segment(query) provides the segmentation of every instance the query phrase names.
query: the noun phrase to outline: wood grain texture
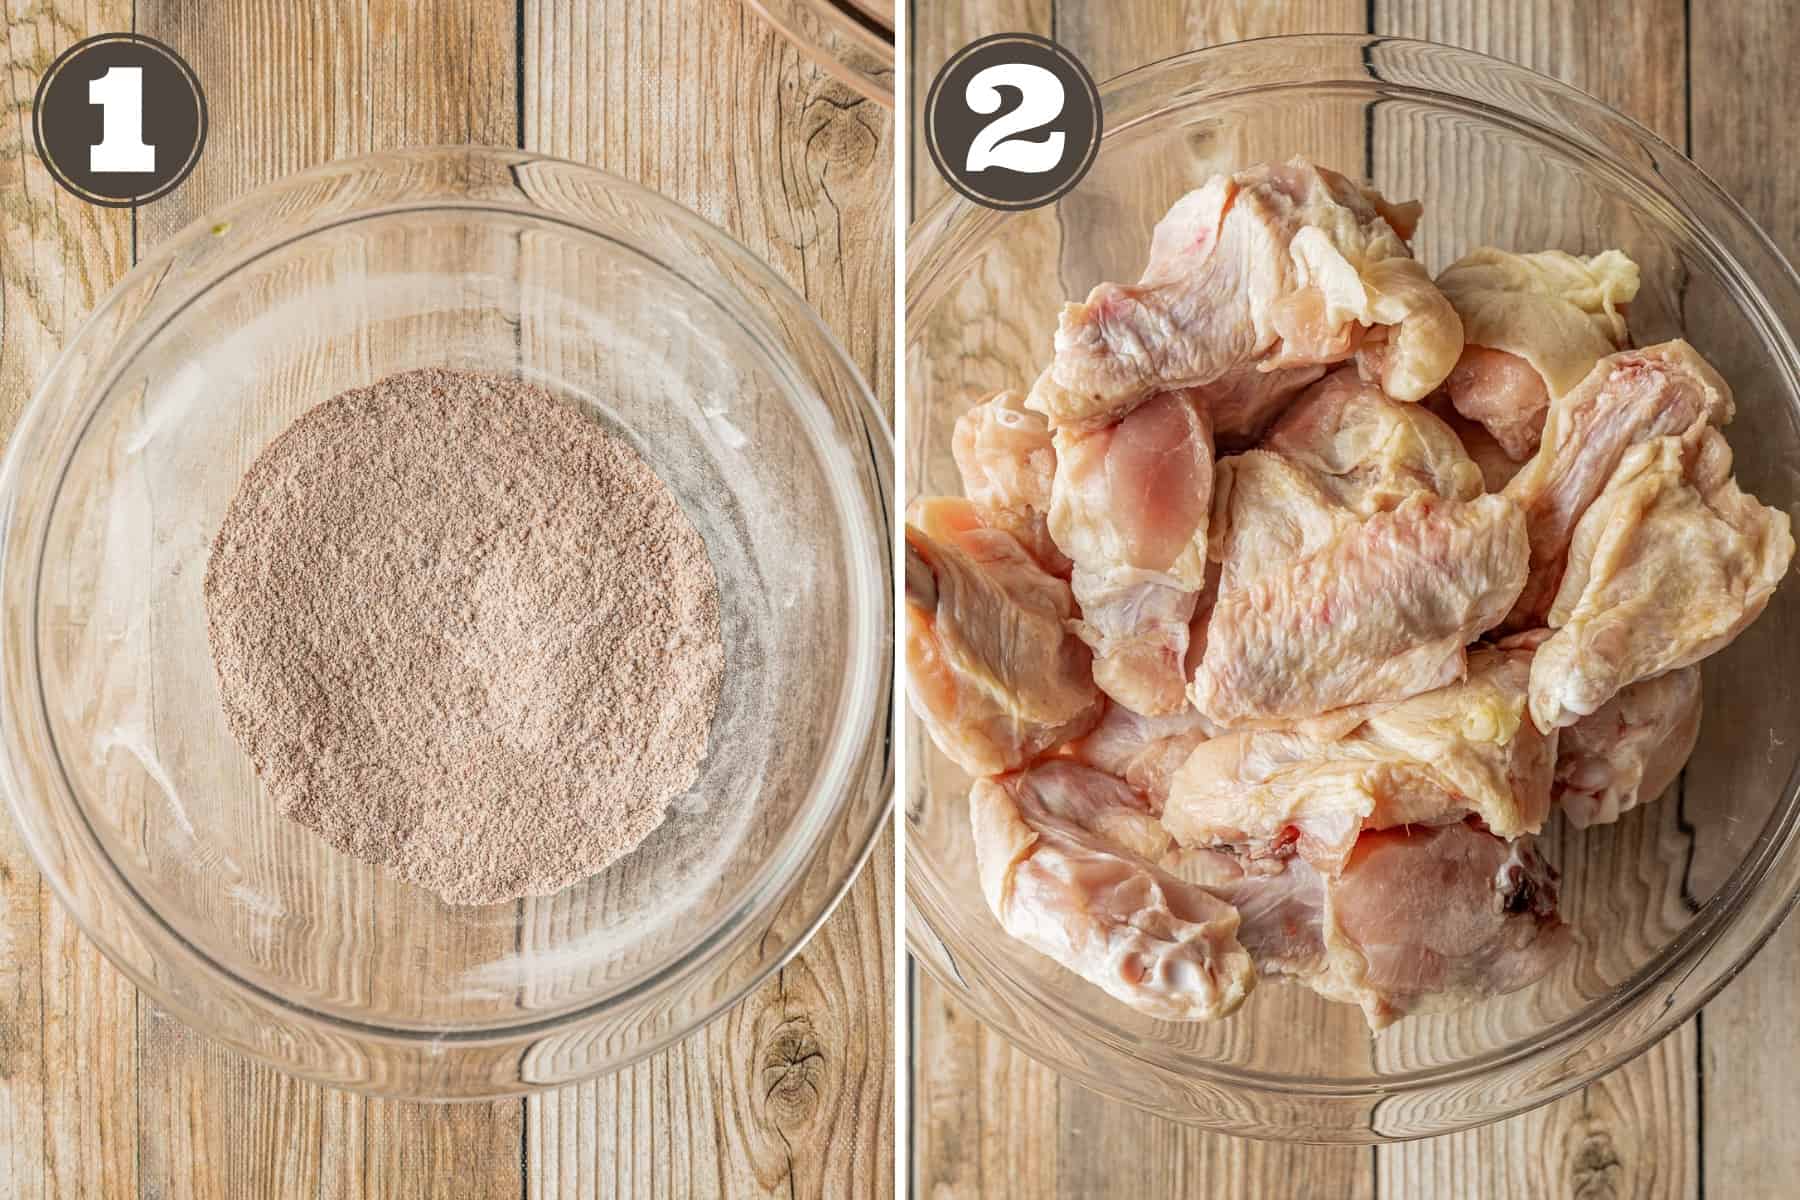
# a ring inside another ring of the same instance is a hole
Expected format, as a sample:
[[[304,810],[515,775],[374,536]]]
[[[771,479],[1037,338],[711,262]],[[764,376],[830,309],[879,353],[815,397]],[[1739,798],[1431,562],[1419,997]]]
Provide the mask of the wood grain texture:
[[[1691,1022],[1678,1035],[1612,1075],[1542,1109],[1480,1130],[1376,1150],[1381,1196],[1524,1195],[1693,1196],[1698,1190],[1700,1153],[1695,1030]],[[1542,0],[1525,3],[1486,3],[1479,0],[1377,0],[1374,9],[1375,33],[1440,41],[1514,61],[1589,91],[1680,146],[1685,138],[1685,50],[1682,5],[1676,0],[1633,6],[1629,18],[1616,4],[1564,5]],[[1564,844],[1562,861],[1580,851],[1594,881],[1629,878],[1637,861],[1653,861],[1661,849],[1652,839],[1641,848],[1620,838],[1617,852],[1595,856],[1596,846]],[[1642,818],[1673,816],[1661,809]]]
[[[966,1010],[936,981],[915,966],[910,970],[910,1176],[912,1193],[923,1200],[958,1200],[967,1196],[1005,1200],[1056,1196],[1058,1183],[1062,1084],[1058,1075],[1012,1045]],[[920,136],[924,96],[935,71],[952,52],[976,38],[1003,31],[1052,34],[1052,0],[915,0],[909,7],[909,101],[914,115],[911,125],[909,208],[914,219],[949,192],[936,172]],[[970,395],[1012,383],[1002,378],[960,380]],[[915,765],[908,773],[916,780],[923,766]]]
[[[137,27],[182,52],[207,86],[211,118],[210,144],[193,174],[169,197],[143,210],[139,219],[139,250],[148,249],[207,210],[279,176],[338,157],[398,145],[469,141],[516,144],[516,105],[512,14],[494,0],[333,0],[301,12],[279,0],[234,0],[229,14],[202,0],[138,0]],[[341,1097],[225,1051],[145,1004],[137,1027],[140,1069],[138,1154],[143,1190],[152,1195],[237,1197],[266,1191],[273,1181],[347,1197],[394,1195],[408,1189],[433,1196],[522,1194],[522,1101],[441,1107]]]
[[[138,994],[79,932],[42,883],[10,819],[0,824],[0,1193],[23,1200],[66,1196],[129,1197],[138,1195],[135,1024]],[[31,127],[35,85],[57,55],[91,32],[131,27],[130,0],[6,5],[0,59],[4,63],[6,112],[0,131],[0,440],[9,437],[30,395],[75,325],[131,263],[131,214],[83,204],[57,186],[36,156]]]
[[[915,984],[913,1175],[920,1195],[1147,1195],[1193,1193],[1271,1196],[1361,1194],[1388,1197],[1785,1195],[1791,1192],[1800,1154],[1790,1135],[1800,1095],[1790,1066],[1797,1052],[1792,981],[1800,967],[1800,937],[1790,925],[1704,1013],[1634,1063],[1558,1103],[1481,1131],[1366,1152],[1270,1148],[1192,1134],[1044,1080],[1043,1070],[1004,1046],[926,976]],[[1793,167],[1769,154],[1784,138],[1800,95],[1788,67],[1800,45],[1785,5],[1672,2],[1555,4],[1542,0],[1376,0],[1367,6],[1210,4],[1195,26],[1178,5],[1118,6],[1061,1],[1039,15],[1058,39],[1078,47],[1099,76],[1200,43],[1215,28],[1220,38],[1275,31],[1256,22],[1281,20],[1283,32],[1344,28],[1448,42],[1525,64],[1596,95],[1684,147],[1691,118],[1694,157],[1748,206],[1790,256],[1800,252]],[[916,104],[939,61],[969,39],[996,29],[955,5],[916,0],[915,26],[933,11],[951,10],[950,29],[920,28],[911,69]],[[1590,865],[1597,881],[1667,847],[1677,822],[1658,819],[1641,826],[1645,846],[1600,856]],[[926,158],[915,151],[913,199],[942,193]]]
[[[779,977],[701,1035],[613,1079],[524,1102],[442,1106],[376,1101],[296,1081],[235,1056],[144,1003],[51,901],[7,821],[0,825],[0,1196],[315,1197],[832,1196],[887,1195],[893,1170],[892,839],[886,836],[835,917]],[[641,2],[520,7],[514,0],[228,0],[137,0],[136,28],[175,45],[208,87],[212,137],[197,171],[172,194],[137,214],[138,247],[148,247],[208,209],[291,170],[376,148],[448,142],[520,145],[519,113],[537,123],[532,145],[608,167],[668,192],[734,232],[808,293],[892,409],[892,120],[826,79],[736,3]],[[76,322],[133,259],[133,216],[80,204],[53,186],[32,153],[29,118],[34,84],[57,52],[89,33],[134,27],[130,0],[39,3],[10,4],[3,47],[10,113],[0,143],[5,319],[0,349],[0,432],[9,431],[32,388]]]
[[[593,164],[660,191],[731,232],[808,298],[892,413],[893,121],[886,111],[833,80],[736,3],[698,4],[683,0],[602,0],[589,6],[529,0],[523,6],[525,146]],[[612,1077],[530,1099],[525,1157],[533,1194],[545,1197],[879,1196],[891,1193],[893,1173],[893,839],[885,833],[843,904],[797,958],[737,1008],[681,1045]]]
[[[1699,1014],[1700,1100],[1705,1126],[1702,1184],[1707,1196],[1789,1195],[1800,1177],[1800,1143],[1791,1132],[1800,1118],[1800,1081],[1793,1065],[1800,1061],[1800,999],[1794,983],[1800,976],[1800,926],[1790,919],[1735,981]],[[1800,82],[1793,69],[1800,42],[1791,7],[1780,0],[1702,0],[1691,6],[1690,68],[1696,81],[1741,80],[1741,86],[1694,85],[1690,96],[1692,157],[1747,209],[1792,263],[1800,258],[1800,169],[1790,154],[1770,152],[1792,136]],[[1765,669],[1795,675],[1800,647],[1790,636],[1780,646],[1786,663],[1767,663]]]
[[[1267,1196],[1354,1198],[1374,1195],[1373,1156],[1363,1149],[1290,1147],[1244,1141],[1178,1125],[1119,1105],[1066,1081],[985,1027],[930,976],[913,969],[911,1177],[919,1197],[1139,1197],[1204,1194],[1255,1200]],[[993,3],[916,0],[912,7],[911,97],[917,113],[933,73],[951,52],[979,36],[1013,29],[1051,34],[1076,52],[1100,80],[1181,49],[1280,33],[1364,30],[1365,5],[1348,0],[1321,3],[1165,3],[1159,0],[1098,4],[1081,0]],[[911,199],[915,216],[946,191],[918,139],[915,117]],[[1070,279],[1087,277],[1100,248],[1066,245],[1061,270],[1067,292]],[[1010,381],[972,378],[963,381],[970,395]],[[1179,194],[1183,180],[1161,180],[1161,193]]]

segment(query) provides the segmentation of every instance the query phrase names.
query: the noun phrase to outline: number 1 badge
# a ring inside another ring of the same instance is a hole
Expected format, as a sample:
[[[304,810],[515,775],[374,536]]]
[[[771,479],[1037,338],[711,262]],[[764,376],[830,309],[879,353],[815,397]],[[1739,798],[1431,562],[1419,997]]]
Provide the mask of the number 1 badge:
[[[191,67],[169,46],[141,34],[113,33],[84,39],[56,58],[39,83],[33,113],[34,138],[39,156],[58,184],[90,203],[110,207],[126,207],[154,200],[176,187],[197,164],[207,133],[207,107],[200,84]]]

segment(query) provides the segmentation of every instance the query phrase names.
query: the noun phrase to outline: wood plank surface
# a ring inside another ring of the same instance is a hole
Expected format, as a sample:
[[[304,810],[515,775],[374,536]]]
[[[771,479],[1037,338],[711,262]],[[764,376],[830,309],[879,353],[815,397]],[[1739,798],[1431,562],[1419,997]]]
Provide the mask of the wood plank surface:
[[[1691,1022],[1656,1049],[1585,1089],[1523,1116],[1465,1133],[1376,1150],[1381,1197],[1432,1195],[1597,1195],[1679,1197],[1696,1195],[1700,1152],[1695,1029]],[[1503,4],[1463,0],[1375,0],[1373,32],[1443,42],[1500,57],[1571,83],[1627,113],[1679,147],[1685,139],[1684,27],[1680,0],[1634,5],[1630,20],[1618,4],[1566,5],[1547,0]],[[1563,862],[1576,849],[1565,844]],[[1673,820],[1673,810],[1654,814]]]
[[[583,7],[545,0],[525,0],[523,17],[526,147],[594,164],[663,192],[734,234],[808,297],[892,412],[893,130],[892,116],[816,67],[738,4],[702,4],[684,0],[605,0]],[[794,962],[731,1013],[682,1045],[612,1077],[529,1100],[526,1151],[534,1196],[879,1196],[891,1193],[893,1172],[892,838],[886,834],[840,909]]]
[[[912,1176],[919,1196],[1374,1195],[1384,1197],[1607,1197],[1770,1196],[1791,1194],[1800,1152],[1789,1135],[1800,1097],[1793,1071],[1800,936],[1791,926],[1703,1013],[1642,1058],[1572,1096],[1530,1114],[1470,1133],[1366,1151],[1269,1147],[1181,1129],[1082,1092],[1006,1045],[925,974],[914,970]],[[1039,29],[1076,48],[1099,78],[1186,48],[1260,33],[1349,30],[1443,41],[1518,62],[1592,92],[1685,149],[1691,115],[1694,156],[1748,206],[1790,256],[1800,250],[1795,169],[1769,152],[1784,140],[1800,91],[1787,67],[1800,47],[1787,6],[1768,0],[1748,5],[1662,1],[1568,5],[1541,0],[1380,0],[1365,4],[1099,4],[1086,0],[1041,0],[1025,23],[1008,5],[914,0],[915,53],[910,69],[915,109],[939,62],[969,39],[1006,28]],[[944,191],[921,147],[914,146],[911,186],[915,212]]]
[[[9,432],[32,388],[80,317],[133,260],[133,214],[86,206],[56,189],[35,158],[30,135],[31,93],[54,54],[89,33],[134,28],[173,44],[203,78],[211,110],[211,141],[193,176],[137,215],[137,248],[147,248],[215,205],[291,170],[375,148],[448,142],[524,145],[598,164],[663,190],[736,234],[810,297],[892,410],[892,119],[836,84],[731,0],[607,0],[583,5],[511,0],[136,0],[14,0],[5,11],[9,115],[0,145],[0,199],[4,199],[4,337],[0,339],[0,433]],[[288,1197],[864,1196],[890,1194],[893,1165],[892,838],[885,835],[848,897],[804,952],[743,1005],[696,1037],[616,1077],[523,1101],[446,1106],[377,1101],[293,1080],[236,1056],[154,1009],[81,937],[49,896],[8,822],[0,822],[0,1197]]]
[[[1702,1011],[1698,1018],[1700,1099],[1705,1128],[1701,1181],[1706,1197],[1792,1195],[1800,1178],[1800,1140],[1792,1135],[1800,1114],[1800,991],[1800,925],[1791,918],[1733,983]],[[1697,0],[1691,6],[1690,155],[1748,210],[1791,263],[1800,261],[1800,168],[1792,154],[1770,151],[1791,139],[1800,99],[1800,77],[1794,71],[1800,40],[1792,6],[1780,0]],[[1782,661],[1765,663],[1763,669],[1793,678],[1800,673],[1800,644],[1789,636],[1781,647]]]
[[[80,934],[37,873],[12,821],[0,820],[0,1183],[0,1192],[29,1200],[53,1196],[131,1197],[138,1195],[137,1063],[133,1033],[139,1005],[137,992]],[[28,398],[72,330],[132,261],[132,215],[85,204],[57,187],[36,156],[31,128],[33,96],[38,81],[57,55],[92,31],[131,27],[131,0],[7,4],[3,45],[7,109],[0,146],[0,439],[10,435]]]

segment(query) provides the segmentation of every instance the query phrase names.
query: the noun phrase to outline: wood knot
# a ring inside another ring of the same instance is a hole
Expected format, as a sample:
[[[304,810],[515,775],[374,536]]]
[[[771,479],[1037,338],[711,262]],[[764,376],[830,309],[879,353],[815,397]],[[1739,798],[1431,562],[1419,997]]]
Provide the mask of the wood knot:
[[[1623,1165],[1610,1134],[1601,1128],[1586,1133],[1576,1148],[1571,1165],[1572,1194],[1579,1200],[1611,1200],[1621,1194]]]
[[[809,1017],[797,1016],[783,1021],[770,1032],[759,1058],[764,1102],[774,1123],[782,1129],[808,1123],[821,1107],[826,1066],[825,1051]]]
[[[802,116],[803,140],[807,159],[815,175],[821,177],[828,186],[862,179],[875,170],[875,160],[880,148],[880,137],[867,112],[871,105],[835,81],[821,82],[819,89],[807,99]]]

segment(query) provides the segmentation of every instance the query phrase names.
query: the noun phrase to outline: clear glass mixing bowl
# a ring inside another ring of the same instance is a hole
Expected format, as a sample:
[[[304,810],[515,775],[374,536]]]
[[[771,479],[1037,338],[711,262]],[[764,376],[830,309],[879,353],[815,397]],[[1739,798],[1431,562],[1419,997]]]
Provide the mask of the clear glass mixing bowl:
[[[1739,207],[1675,150],[1591,98],[1520,68],[1443,46],[1364,37],[1302,37],[1243,43],[1180,56],[1127,74],[1105,85],[1106,139],[1086,181],[1051,208],[1011,216],[949,199],[915,225],[909,245],[905,475],[908,496],[957,490],[949,438],[956,414],[989,389],[1028,386],[1049,355],[1058,305],[1102,280],[1138,277],[1154,223],[1176,198],[1214,172],[1298,153],[1374,181],[1388,197],[1426,202],[1415,250],[1434,271],[1474,246],[1627,250],[1644,268],[1630,323],[1640,344],[1684,333],[1730,379],[1740,407],[1729,432],[1740,481],[1766,502],[1800,515],[1800,359],[1788,332],[1800,318],[1800,281]],[[1266,982],[1235,1017],[1216,1025],[1163,1023],[1134,1012],[1003,935],[977,890],[962,778],[910,722],[906,736],[909,944],[925,968],[1020,1047],[1090,1087],[1178,1120],[1271,1139],[1364,1142],[1425,1136],[1493,1120],[1551,1100],[1646,1050],[1719,990],[1780,923],[1800,886],[1795,767],[1800,747],[1800,679],[1773,669],[1800,628],[1800,586],[1789,583],[1745,636],[1705,667],[1705,727],[1681,788],[1612,826],[1576,832],[1553,826],[1542,840],[1563,874],[1563,911],[1577,931],[1578,949],[1539,985],[1450,1014],[1415,1017],[1372,1037],[1358,1012],[1291,985]]]
[[[894,103],[895,37],[895,0],[748,0],[749,5],[812,59],[858,93],[892,110]]]
[[[372,155],[293,176],[244,198],[158,247],[103,302],[52,369],[17,433],[2,474],[0,769],[27,843],[58,896],[110,958],[164,1009],[250,1054],[304,1075],[383,1094],[466,1099],[561,1084],[624,1065],[681,1037],[726,1008],[793,954],[830,910],[864,859],[889,807],[891,441],[863,381],[805,302],[733,240],[666,199],[588,168],[517,152],[459,148]],[[277,814],[219,711],[200,589],[210,543],[245,467],[301,412],[338,392],[404,369],[435,365],[514,374],[547,386],[630,440],[675,493],[704,536],[721,585],[728,677],[699,782],[643,846],[602,873],[550,897],[458,908],[344,854]]]

